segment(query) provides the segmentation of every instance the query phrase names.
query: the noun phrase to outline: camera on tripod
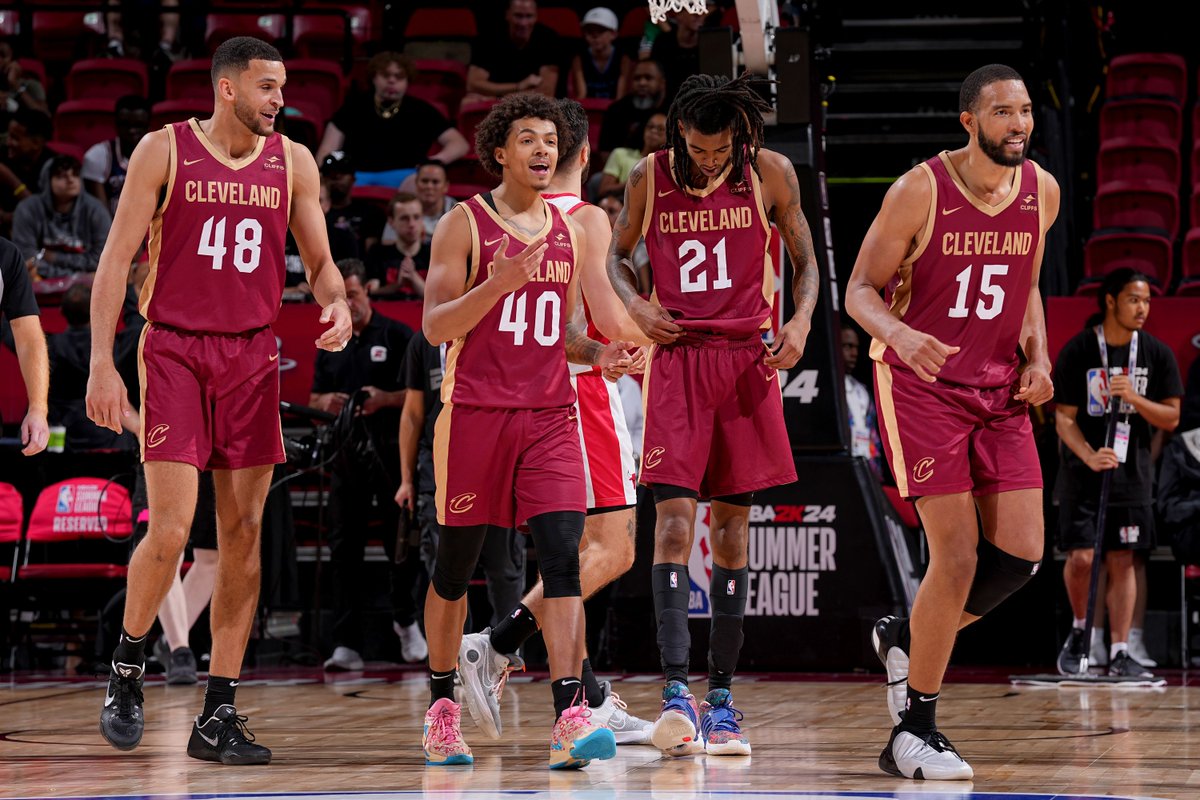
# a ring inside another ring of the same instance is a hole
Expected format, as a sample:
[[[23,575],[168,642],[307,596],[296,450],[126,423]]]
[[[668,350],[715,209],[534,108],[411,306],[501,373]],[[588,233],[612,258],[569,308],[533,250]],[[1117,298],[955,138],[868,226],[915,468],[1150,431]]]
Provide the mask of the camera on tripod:
[[[369,396],[367,392],[360,390],[350,396],[337,415],[307,406],[281,401],[279,411],[301,417],[317,424],[312,433],[299,437],[284,437],[284,446],[287,462],[291,468],[302,471],[326,465],[337,457],[348,458],[368,458],[374,455],[374,442],[369,428],[362,424],[361,405]]]

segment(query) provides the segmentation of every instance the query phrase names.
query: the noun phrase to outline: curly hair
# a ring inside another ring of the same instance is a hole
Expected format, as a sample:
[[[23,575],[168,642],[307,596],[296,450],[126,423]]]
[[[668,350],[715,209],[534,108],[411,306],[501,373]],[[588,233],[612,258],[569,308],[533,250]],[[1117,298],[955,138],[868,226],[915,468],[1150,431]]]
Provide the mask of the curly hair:
[[[755,90],[755,80],[749,72],[734,79],[704,74],[692,75],[684,81],[670,107],[667,122],[668,146],[674,150],[673,176],[680,186],[690,186],[690,158],[679,124],[708,136],[728,129],[732,135],[732,175],[740,181],[747,161],[758,174],[757,154],[763,143],[763,114],[771,110],[771,106]]]
[[[503,167],[495,158],[495,149],[505,147],[512,124],[516,121],[525,118],[543,119],[552,122],[560,133],[565,127],[558,104],[555,100],[540,94],[526,92],[509,95],[492,108],[476,129],[475,144],[476,153],[483,167],[493,176],[502,177]]]

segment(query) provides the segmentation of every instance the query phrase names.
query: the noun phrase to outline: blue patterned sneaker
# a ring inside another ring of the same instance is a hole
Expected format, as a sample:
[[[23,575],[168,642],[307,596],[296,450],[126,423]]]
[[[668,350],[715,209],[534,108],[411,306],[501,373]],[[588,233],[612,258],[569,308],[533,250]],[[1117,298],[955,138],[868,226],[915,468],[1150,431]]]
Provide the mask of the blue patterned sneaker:
[[[703,751],[703,745],[699,732],[699,713],[694,697],[689,693],[686,685],[678,681],[671,681],[664,687],[662,709],[651,730],[651,742],[665,754],[676,756],[691,755]]]
[[[746,736],[742,733],[738,724],[744,715],[732,705],[731,691],[727,689],[717,689],[709,692],[700,707],[700,726],[705,752],[709,755],[751,755],[751,747]]]

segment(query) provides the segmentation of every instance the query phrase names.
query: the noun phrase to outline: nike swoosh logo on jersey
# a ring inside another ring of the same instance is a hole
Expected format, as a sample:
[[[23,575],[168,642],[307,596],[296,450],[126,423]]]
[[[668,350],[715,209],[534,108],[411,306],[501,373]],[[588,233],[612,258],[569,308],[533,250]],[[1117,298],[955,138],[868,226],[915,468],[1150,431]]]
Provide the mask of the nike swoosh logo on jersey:
[[[671,194],[676,190],[667,190],[666,192],[662,191],[658,192],[658,197],[661,198]]]
[[[954,213],[959,210],[964,206],[960,206],[952,209],[947,209],[943,208],[940,213],[944,216]]]
[[[185,159],[183,162],[183,166],[190,166],[206,159],[202,158],[197,158],[199,159],[187,160]]]
[[[777,377],[777,371],[771,371],[766,378],[766,381],[769,382],[773,380]]]
[[[502,236],[489,241],[485,241],[484,244],[486,246],[490,246],[498,243],[504,238]]]
[[[278,354],[274,354],[269,356],[269,361],[273,362],[277,360],[278,358]]]

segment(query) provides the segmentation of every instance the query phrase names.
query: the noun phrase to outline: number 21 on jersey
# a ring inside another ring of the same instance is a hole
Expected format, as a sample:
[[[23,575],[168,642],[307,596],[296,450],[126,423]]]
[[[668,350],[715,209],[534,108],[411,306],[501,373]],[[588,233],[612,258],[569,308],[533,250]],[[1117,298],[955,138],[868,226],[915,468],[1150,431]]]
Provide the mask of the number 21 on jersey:
[[[988,264],[982,266],[982,272],[978,291],[980,296],[975,305],[975,314],[979,319],[988,320],[996,318],[1002,312],[1005,296],[1003,286],[993,282],[995,278],[1007,275],[1009,266],[1005,265]],[[959,286],[955,304],[948,311],[949,318],[968,318],[971,310],[968,304],[968,297],[974,269],[974,265],[969,265],[954,277]]]

